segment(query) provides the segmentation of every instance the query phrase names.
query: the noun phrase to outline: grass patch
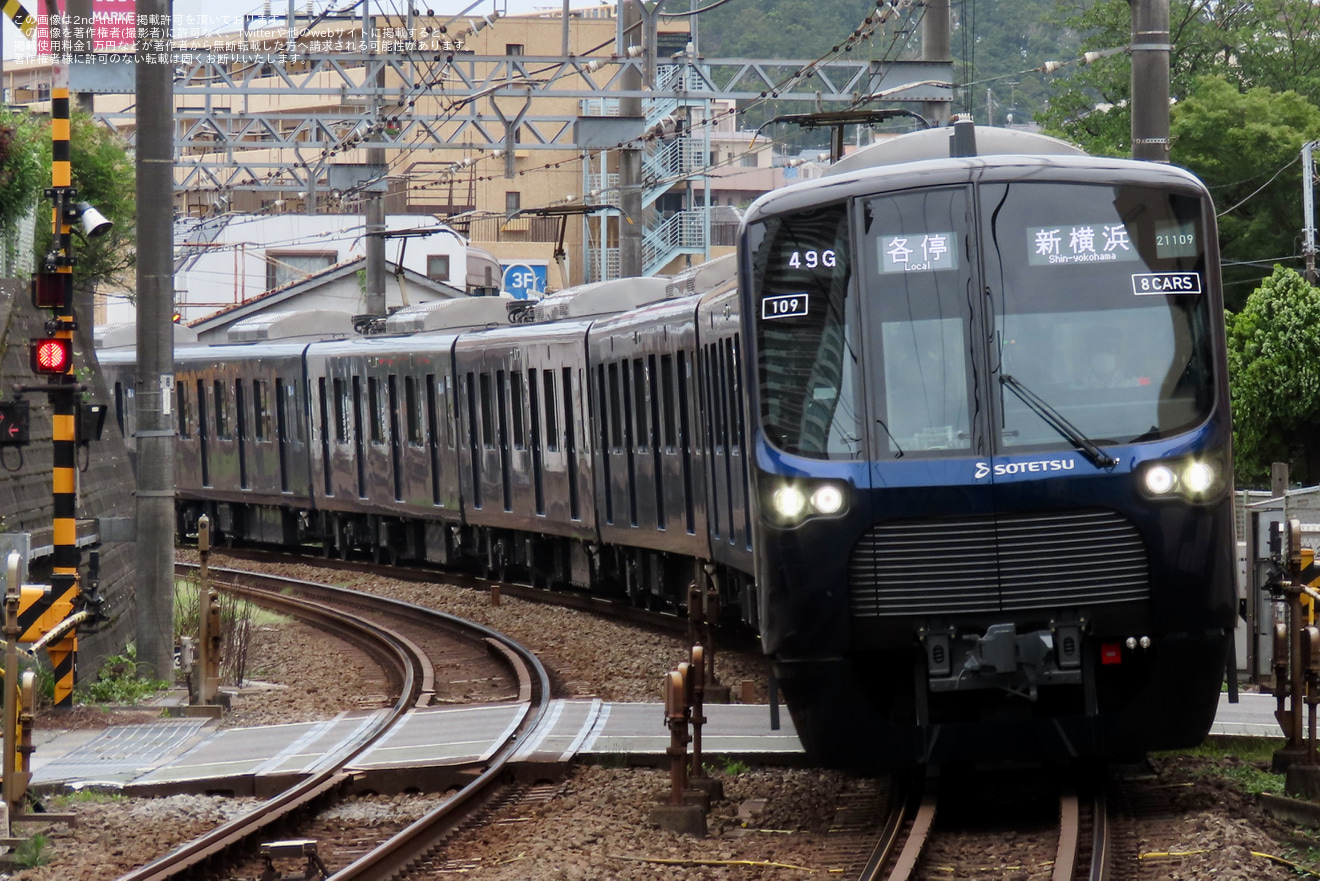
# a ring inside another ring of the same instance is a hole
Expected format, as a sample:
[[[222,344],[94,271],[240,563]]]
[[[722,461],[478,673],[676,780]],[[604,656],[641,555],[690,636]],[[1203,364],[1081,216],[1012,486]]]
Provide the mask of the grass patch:
[[[75,790],[60,793],[53,796],[50,800],[51,806],[58,811],[78,804],[104,804],[125,801],[126,797],[120,792],[91,788],[80,788]]]
[[[147,678],[140,675],[135,646],[130,644],[122,655],[109,656],[93,681],[79,684],[75,690],[80,703],[107,704],[126,706],[136,706],[142,701],[170,687],[171,682]]]
[[[1177,755],[1218,760],[1223,759],[1235,759],[1242,762],[1270,762],[1275,752],[1283,745],[1279,739],[1251,737],[1228,737],[1211,735],[1207,737],[1203,742],[1194,748],[1164,753],[1156,755]]]
[[[46,865],[52,861],[49,851],[50,840],[43,833],[36,833],[18,845],[14,850],[13,861],[21,869],[31,869]]]
[[[726,776],[733,777],[739,776],[746,773],[750,770],[750,766],[746,762],[730,758],[724,757],[716,760],[717,767],[720,773]]]

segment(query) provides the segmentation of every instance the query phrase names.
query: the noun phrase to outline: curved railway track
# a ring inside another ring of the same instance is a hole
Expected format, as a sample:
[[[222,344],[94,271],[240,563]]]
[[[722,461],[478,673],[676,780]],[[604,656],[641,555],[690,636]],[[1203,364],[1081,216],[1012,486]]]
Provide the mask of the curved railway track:
[[[522,722],[474,779],[445,803],[370,852],[334,873],[335,879],[368,878],[378,881],[391,878],[422,857],[474,810],[494,797],[509,759],[546,713],[550,696],[549,676],[534,655],[518,644],[489,629],[434,610],[343,589],[293,579],[211,568],[210,573],[218,586],[244,594],[259,604],[273,606],[355,643],[382,664],[397,696],[391,708],[367,729],[320,763],[320,770],[253,810],[174,850],[155,861],[121,877],[120,881],[170,881],[213,877],[223,867],[256,853],[258,843],[344,790],[349,780],[343,769],[400,723],[410,709],[427,704],[435,693],[434,661],[419,642],[381,618],[410,621],[410,627],[442,629],[453,637],[478,642],[498,653],[518,683],[518,699],[531,705]]]

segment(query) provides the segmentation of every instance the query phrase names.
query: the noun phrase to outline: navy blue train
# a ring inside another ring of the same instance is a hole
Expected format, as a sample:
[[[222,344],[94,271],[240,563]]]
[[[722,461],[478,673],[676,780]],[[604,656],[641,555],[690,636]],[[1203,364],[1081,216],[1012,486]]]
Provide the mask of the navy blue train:
[[[741,619],[759,632],[810,758],[826,766],[879,767],[974,758],[1127,756],[1199,742],[1213,718],[1234,624],[1229,412],[1215,215],[1207,190],[1189,173],[1165,165],[1089,157],[1051,140],[981,128],[977,156],[939,130],[902,137],[839,162],[828,176],[768,194],[749,209],[733,273],[718,261],[677,278],[612,281],[550,296],[512,323],[496,298],[396,313],[387,334],[311,342],[253,342],[176,351],[179,532],[189,533],[203,512],[230,538],[479,567],[554,587],[573,585],[659,606],[685,606],[694,582],[727,619]],[[102,352],[122,423],[131,434],[132,353]]]

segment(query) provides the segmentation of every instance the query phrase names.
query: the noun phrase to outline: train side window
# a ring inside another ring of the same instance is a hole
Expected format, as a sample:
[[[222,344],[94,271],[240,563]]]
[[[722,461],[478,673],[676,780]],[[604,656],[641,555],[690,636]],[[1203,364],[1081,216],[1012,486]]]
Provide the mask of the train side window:
[[[544,390],[544,407],[546,427],[546,445],[548,450],[556,452],[559,448],[559,433],[557,404],[555,392],[555,376],[553,370],[544,370],[543,374]]]
[[[733,444],[738,449],[742,450],[744,442],[744,413],[742,403],[740,366],[741,357],[739,336],[735,334],[729,342],[727,353],[727,363],[729,380],[730,406],[734,414],[733,426],[734,430]]]
[[[333,385],[336,416],[335,438],[338,443],[343,444],[347,443],[350,435],[350,420],[349,401],[347,383],[341,378],[334,378]]]
[[[482,443],[488,449],[494,447],[494,429],[491,387],[491,378],[489,373],[481,373],[480,378],[481,416],[482,432]]]
[[[662,354],[660,360],[660,390],[662,405],[661,417],[662,421],[663,443],[666,449],[672,452],[677,446],[675,411],[674,365],[672,354]]]
[[[421,405],[418,394],[416,379],[411,376],[406,376],[404,382],[407,439],[412,446],[422,446],[423,440],[421,414]]]
[[[384,443],[384,420],[382,408],[382,400],[379,387],[379,379],[373,376],[368,378],[368,398],[370,439],[372,443],[380,444]]]
[[[180,438],[186,439],[191,438],[191,428],[189,390],[186,383],[177,383],[176,388],[176,405],[178,416],[178,433]],[[118,384],[116,384],[116,397],[118,402],[120,391]]]
[[[500,370],[495,373],[496,383],[496,399],[498,419],[498,444],[501,449],[507,449],[508,443],[508,425],[506,411],[506,384],[505,371]]]
[[[125,421],[124,386],[123,382],[115,381],[114,386],[115,410],[116,418],[121,435],[127,437],[125,430]]]
[[[645,452],[648,447],[649,437],[647,419],[646,373],[644,363],[640,357],[632,361],[632,406],[635,414],[636,440],[636,449],[640,452]]]
[[[228,415],[225,384],[222,380],[215,380],[213,386],[214,390],[215,432],[217,438],[225,440],[232,439]]]
[[[524,407],[525,407],[525,395],[523,375],[521,371],[512,371],[510,375],[512,413],[513,447],[520,450],[526,448]]]
[[[619,378],[619,363],[612,363],[608,366],[609,386],[609,422],[611,433],[611,449],[615,452],[621,451],[623,443],[622,411]]]
[[[542,445],[540,437],[541,418],[540,409],[540,390],[538,384],[538,371],[530,368],[527,373],[527,388],[530,441],[530,446],[534,449],[540,449]]]
[[[246,409],[247,399],[246,387],[243,379],[236,379],[234,385],[236,435],[240,441],[248,439],[248,425]]]
[[[277,438],[289,443],[298,444],[302,442],[298,417],[299,411],[297,398],[298,382],[288,383],[278,377],[275,381],[277,408]]]
[[[200,439],[205,440],[208,436],[208,426],[206,400],[206,392],[204,380],[198,379],[196,388],[198,405],[198,435]]]
[[[269,410],[268,405],[268,383],[263,380],[254,380],[252,384],[253,407],[254,413],[253,424],[255,441],[263,441],[269,439],[269,432],[267,428]]]

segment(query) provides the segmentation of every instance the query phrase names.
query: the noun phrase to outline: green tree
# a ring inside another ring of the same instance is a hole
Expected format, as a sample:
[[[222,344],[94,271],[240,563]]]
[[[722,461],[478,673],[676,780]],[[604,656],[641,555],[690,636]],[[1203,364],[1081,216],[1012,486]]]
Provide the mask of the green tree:
[[[1220,75],[1243,91],[1263,86],[1276,92],[1295,91],[1314,104],[1320,104],[1320,6],[1309,0],[1251,0],[1239,3],[1214,3],[1207,0],[1170,0],[1170,96],[1176,101],[1187,99],[1202,76]],[[1070,68],[1056,78],[1056,88],[1045,111],[1036,117],[1048,130],[1076,142],[1094,154],[1130,156],[1130,62],[1122,53],[1091,65]],[[1131,40],[1131,17],[1127,0],[1059,0],[1054,25],[1081,33],[1083,51],[1127,46]]]
[[[1320,109],[1295,92],[1274,92],[1261,86],[1243,92],[1221,77],[1203,77],[1197,81],[1191,94],[1171,110],[1172,161],[1197,173],[1210,187],[1221,215],[1219,225],[1229,309],[1239,308],[1248,291],[1262,279],[1276,260],[1286,264],[1297,256],[1302,225],[1300,151],[1304,143],[1320,137]]]
[[[44,132],[42,126],[29,116],[0,108],[0,230],[7,234],[12,232],[16,223],[34,207],[47,181],[47,167],[43,164],[41,143]]]
[[[1249,297],[1241,312],[1228,315],[1228,360],[1234,412],[1235,469],[1239,485],[1262,485],[1267,481],[1271,461],[1290,461],[1293,477],[1307,483],[1320,480],[1320,291],[1293,270],[1276,266],[1273,273]]]
[[[111,232],[84,242],[75,231],[74,288],[85,291],[97,288],[128,293],[132,290],[131,271],[135,263],[135,224],[136,216],[135,169],[126,144],[120,136],[95,122],[88,114],[74,113],[72,117],[70,148],[73,187],[77,192],[77,199],[93,205],[114,224]],[[52,231],[49,225],[40,224],[36,247],[39,260],[51,249]],[[44,186],[49,186],[51,162],[49,128],[45,130],[43,160],[46,177]]]

